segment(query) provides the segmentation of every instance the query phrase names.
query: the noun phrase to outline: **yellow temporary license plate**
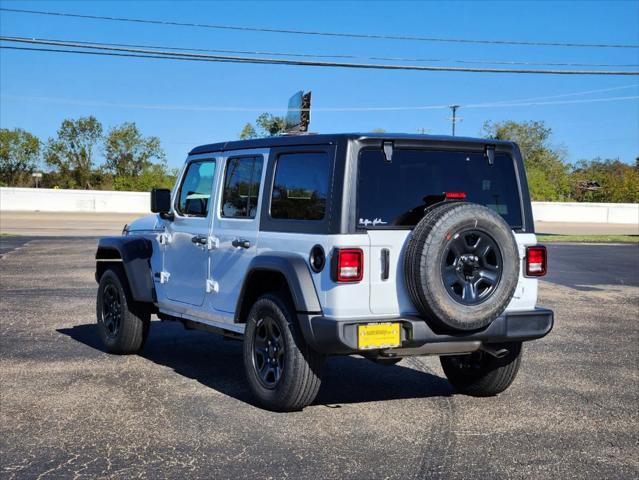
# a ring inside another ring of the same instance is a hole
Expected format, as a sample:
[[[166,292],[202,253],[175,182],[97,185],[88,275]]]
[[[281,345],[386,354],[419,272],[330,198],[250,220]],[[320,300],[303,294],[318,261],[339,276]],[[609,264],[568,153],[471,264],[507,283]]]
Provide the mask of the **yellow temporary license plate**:
[[[399,346],[401,342],[400,331],[401,327],[399,323],[370,323],[372,324],[358,325],[358,348],[361,349],[387,348]]]

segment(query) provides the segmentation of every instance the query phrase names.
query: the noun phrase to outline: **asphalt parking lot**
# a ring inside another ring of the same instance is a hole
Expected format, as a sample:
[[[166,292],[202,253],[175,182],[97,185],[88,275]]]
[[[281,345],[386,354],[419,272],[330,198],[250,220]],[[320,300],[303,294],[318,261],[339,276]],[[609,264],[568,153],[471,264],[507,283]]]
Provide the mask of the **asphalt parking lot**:
[[[556,310],[556,329],[546,338],[526,345],[522,369],[512,388],[496,398],[476,399],[455,394],[444,377],[436,357],[406,359],[396,366],[382,367],[357,357],[331,358],[317,402],[300,412],[279,414],[256,408],[245,385],[241,365],[241,344],[202,332],[186,331],[177,324],[154,322],[147,346],[141,356],[110,356],[101,350],[95,329],[94,239],[47,238],[14,240],[3,238],[0,265],[0,461],[2,478],[365,478],[639,478],[639,246],[550,246],[551,274],[540,286],[540,304]]]

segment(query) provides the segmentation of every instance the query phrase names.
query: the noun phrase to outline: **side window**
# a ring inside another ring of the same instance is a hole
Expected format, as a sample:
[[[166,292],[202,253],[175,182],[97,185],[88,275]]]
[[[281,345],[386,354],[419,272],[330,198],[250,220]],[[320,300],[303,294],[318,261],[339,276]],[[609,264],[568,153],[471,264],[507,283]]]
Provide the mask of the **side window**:
[[[275,219],[322,220],[325,216],[330,164],[328,155],[324,153],[293,153],[281,155],[278,159],[276,170],[271,202],[271,217]]]
[[[259,200],[259,190],[262,172],[263,162],[263,156],[253,156],[249,157],[240,157],[230,158],[227,162],[224,184],[221,212],[223,217],[232,218],[255,218]]]
[[[207,217],[211,198],[216,165],[215,160],[207,160],[205,161],[198,161],[190,163],[184,176],[180,187],[176,209],[181,215],[200,217]]]

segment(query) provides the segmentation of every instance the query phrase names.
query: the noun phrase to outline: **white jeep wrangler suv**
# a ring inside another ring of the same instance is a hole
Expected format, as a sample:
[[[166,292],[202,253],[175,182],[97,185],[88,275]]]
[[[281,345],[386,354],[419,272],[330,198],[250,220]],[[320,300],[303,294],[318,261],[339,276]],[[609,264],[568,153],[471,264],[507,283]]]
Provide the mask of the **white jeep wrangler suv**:
[[[536,307],[538,277],[546,273],[546,249],[536,243],[527,181],[519,149],[514,143],[470,138],[377,134],[338,134],[286,136],[206,145],[191,150],[173,190],[155,189],[151,192],[151,212],[156,212],[125,227],[122,236],[100,239],[96,255],[97,319],[100,335],[108,352],[123,354],[139,352],[147,337],[151,315],[243,340],[244,367],[250,389],[261,404],[273,410],[297,410],[311,403],[319,391],[325,356],[358,354],[386,366],[412,355],[439,355],[447,377],[459,392],[479,396],[497,395],[512,383],[521,362],[522,342],[544,337],[553,327],[553,312]]]

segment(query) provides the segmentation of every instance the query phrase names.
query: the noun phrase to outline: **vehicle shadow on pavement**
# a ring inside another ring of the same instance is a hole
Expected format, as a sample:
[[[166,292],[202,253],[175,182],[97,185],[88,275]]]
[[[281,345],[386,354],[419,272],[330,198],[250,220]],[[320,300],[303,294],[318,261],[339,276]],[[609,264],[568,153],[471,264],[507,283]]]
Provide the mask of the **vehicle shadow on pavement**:
[[[181,325],[170,322],[152,322],[151,332],[144,348],[139,356],[160,365],[171,368],[175,372],[245,403],[256,405],[246,383],[242,363],[242,343],[205,332],[184,330]],[[335,408],[342,404],[371,402],[398,399],[421,398],[453,395],[454,391],[446,379],[425,371],[422,362],[417,359],[404,359],[399,365],[382,366],[360,357],[330,357],[325,365],[323,384],[313,405],[328,405]],[[105,352],[95,324],[85,324],[56,330],[93,349]]]

